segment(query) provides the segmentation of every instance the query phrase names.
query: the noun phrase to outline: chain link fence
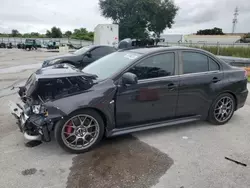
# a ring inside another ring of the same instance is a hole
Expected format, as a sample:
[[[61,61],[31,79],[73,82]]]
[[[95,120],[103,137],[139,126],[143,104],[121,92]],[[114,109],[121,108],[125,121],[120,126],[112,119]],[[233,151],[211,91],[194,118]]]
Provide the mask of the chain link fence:
[[[28,38],[30,39],[34,39],[41,42],[41,44],[44,44],[50,42],[48,41],[59,42],[61,46],[62,45],[71,44],[75,46],[86,46],[94,43],[91,41],[81,40],[65,38]],[[20,43],[24,43],[27,38],[9,37],[1,37],[0,39],[0,43],[12,43],[13,46],[15,46]]]

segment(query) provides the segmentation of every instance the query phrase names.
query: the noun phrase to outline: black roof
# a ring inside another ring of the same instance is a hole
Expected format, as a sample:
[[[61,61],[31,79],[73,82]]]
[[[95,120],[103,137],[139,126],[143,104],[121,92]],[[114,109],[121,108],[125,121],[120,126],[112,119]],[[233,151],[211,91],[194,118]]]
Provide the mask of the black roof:
[[[119,50],[120,51],[128,51],[141,54],[147,54],[151,53],[164,51],[179,50],[190,50],[199,51],[209,53],[211,53],[204,50],[197,48],[188,47],[182,46],[162,46],[158,45],[160,46],[154,46],[138,47],[130,48]]]

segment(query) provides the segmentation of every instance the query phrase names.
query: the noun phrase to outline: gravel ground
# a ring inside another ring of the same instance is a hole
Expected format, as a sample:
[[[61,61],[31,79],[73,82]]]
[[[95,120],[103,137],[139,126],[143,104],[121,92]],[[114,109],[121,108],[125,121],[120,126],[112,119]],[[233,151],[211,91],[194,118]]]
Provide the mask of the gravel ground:
[[[0,49],[0,151],[0,187],[17,188],[21,187],[32,188],[61,188],[65,187],[70,188],[81,187],[85,188],[98,187],[121,187],[146,188],[150,187],[159,188],[227,188],[232,187],[239,188],[246,188],[250,187],[250,172],[249,168],[250,162],[250,152],[249,148],[250,138],[250,133],[248,117],[250,112],[250,99],[248,99],[245,107],[236,112],[231,121],[227,124],[223,126],[213,126],[205,122],[199,122],[188,124],[145,131],[128,136],[124,136],[105,140],[101,145],[94,150],[88,153],[80,155],[73,155],[66,153],[60,149],[53,139],[51,143],[44,143],[32,148],[25,147],[23,136],[18,130],[14,120],[9,113],[7,105],[8,100],[17,100],[17,96],[14,90],[9,90],[13,85],[22,83],[41,63],[44,58],[54,55],[56,53],[40,52],[28,52],[16,49],[8,50]],[[245,164],[246,166],[239,165],[234,162],[225,159],[225,157],[229,157]],[[23,65],[18,68],[13,67]]]

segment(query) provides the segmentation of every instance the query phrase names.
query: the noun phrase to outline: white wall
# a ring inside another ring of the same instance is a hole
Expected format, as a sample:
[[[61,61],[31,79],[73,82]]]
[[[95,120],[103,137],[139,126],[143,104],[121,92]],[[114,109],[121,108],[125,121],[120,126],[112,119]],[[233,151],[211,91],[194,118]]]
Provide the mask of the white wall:
[[[214,43],[227,44],[234,43],[242,38],[240,36],[228,35],[185,35],[184,37],[184,41],[182,42],[195,43]]]
[[[99,45],[110,45],[112,46],[118,43],[119,41],[119,26],[116,24],[100,24],[96,26],[94,30],[94,44]]]

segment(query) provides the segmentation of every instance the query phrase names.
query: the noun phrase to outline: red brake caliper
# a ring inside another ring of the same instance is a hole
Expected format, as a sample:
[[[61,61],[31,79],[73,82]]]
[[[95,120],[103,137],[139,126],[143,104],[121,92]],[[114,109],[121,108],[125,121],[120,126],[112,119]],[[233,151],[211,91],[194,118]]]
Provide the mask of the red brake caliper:
[[[72,121],[71,121],[67,124],[66,129],[67,136],[68,134],[69,136],[72,132]]]

